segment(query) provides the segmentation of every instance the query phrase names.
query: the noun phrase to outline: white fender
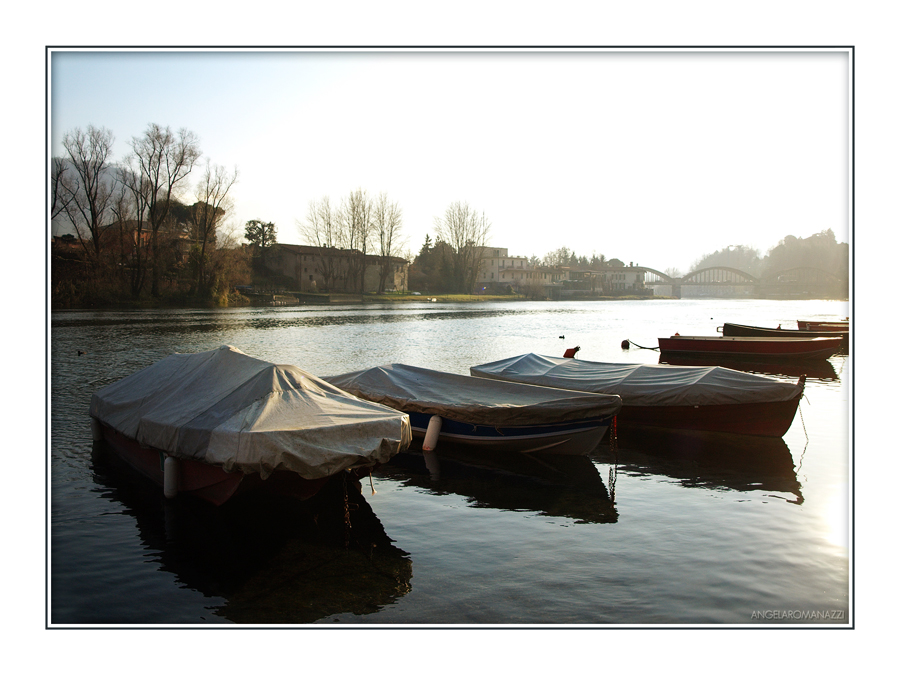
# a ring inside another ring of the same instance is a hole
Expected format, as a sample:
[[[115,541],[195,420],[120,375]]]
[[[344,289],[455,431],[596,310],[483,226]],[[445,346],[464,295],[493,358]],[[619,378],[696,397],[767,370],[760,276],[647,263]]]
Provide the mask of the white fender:
[[[442,417],[435,415],[430,418],[423,443],[423,450],[426,452],[433,452],[436,447],[442,423]]]
[[[174,498],[178,492],[178,459],[167,455],[164,462],[164,494],[166,498]]]
[[[92,441],[101,441],[103,438],[101,425],[99,421],[95,418],[91,416],[91,423]]]

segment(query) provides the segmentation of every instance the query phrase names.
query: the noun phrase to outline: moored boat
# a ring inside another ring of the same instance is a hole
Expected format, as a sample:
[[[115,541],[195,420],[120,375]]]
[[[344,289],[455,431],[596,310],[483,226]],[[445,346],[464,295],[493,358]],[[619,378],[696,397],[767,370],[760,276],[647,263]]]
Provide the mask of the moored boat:
[[[271,490],[305,499],[317,493],[329,478],[345,471],[359,471],[387,461],[412,442],[408,416],[383,406],[360,400],[294,366],[278,365],[251,357],[232,347],[224,346],[218,349],[194,354],[173,354],[100,390],[92,396],[90,411],[95,440],[102,440],[129,465],[164,488],[167,497],[186,492],[219,506],[238,493],[253,489]]]
[[[799,330],[808,331],[849,331],[849,321],[817,321],[797,320],[798,328]]]
[[[659,349],[661,353],[700,354],[713,354],[720,357],[780,359],[826,359],[836,353],[842,348],[843,340],[842,336],[828,337],[794,338],[790,337],[718,336],[682,336],[677,334],[667,338],[658,338]]]
[[[807,382],[814,380],[834,382],[840,379],[839,375],[830,360],[824,359],[807,360],[769,359],[731,359],[726,362],[729,369],[765,376],[775,376],[795,379],[805,375]],[[660,354],[658,363],[679,366],[722,366],[723,360],[713,355],[702,354],[696,355],[673,354]]]
[[[619,395],[623,403],[617,418],[618,428],[641,427],[781,437],[791,425],[804,389],[805,378],[801,377],[796,384],[716,366],[677,366],[662,364],[616,364],[530,354],[526,354],[470,368],[471,374],[476,377],[574,390]]]
[[[360,371],[325,378],[328,382],[360,398],[379,403],[409,414],[414,436],[423,438],[423,450],[432,451],[440,441],[506,451],[558,454],[586,454],[597,446],[621,407],[619,396],[570,391],[499,381],[492,382],[472,377],[400,364],[391,364]]]
[[[808,339],[815,337],[842,337],[846,343],[849,338],[849,331],[827,330],[808,330],[776,328],[750,326],[725,322],[720,331],[725,337],[784,337]]]

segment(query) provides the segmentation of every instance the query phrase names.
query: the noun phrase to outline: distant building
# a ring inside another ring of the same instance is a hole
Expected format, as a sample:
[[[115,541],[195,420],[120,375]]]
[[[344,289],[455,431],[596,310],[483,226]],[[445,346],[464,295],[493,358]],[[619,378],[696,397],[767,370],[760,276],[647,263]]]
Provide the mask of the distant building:
[[[509,255],[509,249],[490,246],[484,246],[481,250],[481,268],[476,279],[476,284],[479,291],[486,293],[503,293],[511,289],[515,292],[519,292],[519,288],[533,281],[536,272],[528,262],[528,258]]]
[[[408,261],[399,257],[392,257],[387,260],[375,255],[365,255],[356,250],[285,244],[276,244],[266,251],[265,264],[272,271],[296,281],[296,290],[303,292],[334,292],[365,293],[378,292],[381,287],[382,272],[386,272],[383,291],[388,292],[404,292],[408,290]],[[364,276],[361,290],[360,286],[360,275]]]
[[[608,267],[600,272],[604,275],[604,283],[606,288],[611,291],[636,291],[644,289],[645,273],[643,269],[632,265],[626,266],[620,260],[613,259],[608,262]]]

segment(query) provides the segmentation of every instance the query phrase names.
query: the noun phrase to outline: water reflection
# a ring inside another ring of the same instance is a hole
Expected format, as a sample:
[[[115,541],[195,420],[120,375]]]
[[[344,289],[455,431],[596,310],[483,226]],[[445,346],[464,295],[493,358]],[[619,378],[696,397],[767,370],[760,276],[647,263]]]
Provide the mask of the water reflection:
[[[88,325],[97,329],[126,326],[160,334],[183,332],[204,332],[250,328],[263,330],[297,327],[320,327],[450,320],[454,321],[561,314],[570,317],[574,314],[585,314],[587,310],[555,310],[543,305],[530,308],[518,303],[511,303],[504,306],[479,306],[468,303],[439,308],[427,303],[391,304],[373,304],[362,305],[336,305],[325,308],[321,305],[309,305],[287,308],[240,308],[200,310],[136,310],[128,312],[89,312],[69,311],[53,313],[53,326],[58,329],[82,327]]]
[[[378,473],[406,485],[424,489],[435,495],[453,494],[462,495],[473,508],[534,512],[544,516],[571,518],[578,523],[615,523],[618,517],[614,502],[593,462],[586,456],[544,455],[469,449],[444,442],[428,463],[421,451],[421,441],[415,441],[412,451],[395,456],[387,465],[379,468]]]
[[[761,491],[786,493],[794,497],[786,501],[797,504],[803,503],[803,496],[790,450],[782,438],[757,437],[725,434],[682,432],[646,429],[634,430],[620,429],[618,435],[618,449],[613,453],[606,444],[595,451],[595,457],[608,462],[617,462],[619,470],[641,475],[665,476],[676,480],[684,486],[741,491]]]
[[[316,498],[303,502],[271,495],[249,494],[218,508],[187,496],[167,501],[155,488],[120,463],[98,443],[91,456],[96,493],[123,508],[121,512],[134,517],[147,558],[177,578],[178,583],[221,602],[213,613],[235,623],[308,623],[341,613],[364,614],[376,612],[409,592],[413,566],[407,554],[394,546],[374,512],[353,484],[347,492],[351,528],[344,525],[344,490],[341,481],[333,481]],[[118,623],[115,615],[98,623]]]

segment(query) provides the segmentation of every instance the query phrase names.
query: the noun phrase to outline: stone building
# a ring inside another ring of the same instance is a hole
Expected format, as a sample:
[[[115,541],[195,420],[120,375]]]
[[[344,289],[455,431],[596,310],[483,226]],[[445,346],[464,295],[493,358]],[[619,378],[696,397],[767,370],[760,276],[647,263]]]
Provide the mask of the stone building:
[[[303,292],[326,292],[371,293],[380,291],[391,292],[404,292],[408,290],[408,261],[399,257],[391,257],[385,260],[380,256],[365,255],[356,250],[286,244],[276,244],[266,251],[265,264],[271,271],[296,280],[296,290]],[[360,275],[364,280],[360,289]],[[384,277],[383,289],[381,283],[382,273]]]

